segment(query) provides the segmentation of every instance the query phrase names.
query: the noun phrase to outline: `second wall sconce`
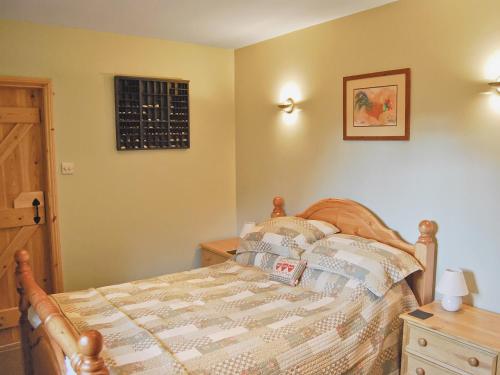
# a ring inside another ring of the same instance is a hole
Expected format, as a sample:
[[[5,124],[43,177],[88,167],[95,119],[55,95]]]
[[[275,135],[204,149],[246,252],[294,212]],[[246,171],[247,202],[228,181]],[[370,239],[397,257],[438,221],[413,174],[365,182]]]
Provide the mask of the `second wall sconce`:
[[[497,93],[499,93],[500,95],[500,78],[495,82],[490,82],[489,85],[495,89]]]
[[[292,98],[288,98],[282,103],[277,106],[283,111],[287,113],[291,113],[294,111],[295,107],[295,103],[293,99]]]

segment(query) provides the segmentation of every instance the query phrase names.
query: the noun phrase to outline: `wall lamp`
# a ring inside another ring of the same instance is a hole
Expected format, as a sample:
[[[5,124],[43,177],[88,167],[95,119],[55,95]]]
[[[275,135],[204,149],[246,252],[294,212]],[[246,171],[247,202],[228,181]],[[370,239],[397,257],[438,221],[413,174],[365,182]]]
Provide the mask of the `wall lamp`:
[[[491,82],[490,81],[489,86],[493,87],[496,91],[496,92],[500,94],[500,77],[499,77],[496,82]]]
[[[283,111],[287,113],[291,113],[294,111],[295,107],[295,103],[293,99],[292,98],[288,98],[282,103],[277,106]]]

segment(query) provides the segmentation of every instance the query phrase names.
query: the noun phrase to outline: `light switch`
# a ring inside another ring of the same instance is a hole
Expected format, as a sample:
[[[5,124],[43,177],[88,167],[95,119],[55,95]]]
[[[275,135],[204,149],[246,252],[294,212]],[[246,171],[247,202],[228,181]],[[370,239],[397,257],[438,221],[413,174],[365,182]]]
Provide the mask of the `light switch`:
[[[61,174],[66,175],[70,175],[74,174],[74,169],[75,167],[73,162],[61,162]]]

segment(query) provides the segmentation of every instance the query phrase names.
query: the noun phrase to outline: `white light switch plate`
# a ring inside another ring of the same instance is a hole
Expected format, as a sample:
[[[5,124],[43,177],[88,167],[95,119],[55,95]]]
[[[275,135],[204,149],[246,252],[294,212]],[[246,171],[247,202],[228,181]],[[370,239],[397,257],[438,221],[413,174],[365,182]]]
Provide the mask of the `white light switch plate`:
[[[74,174],[74,169],[75,167],[73,162],[61,162],[61,174],[66,175],[70,175]]]

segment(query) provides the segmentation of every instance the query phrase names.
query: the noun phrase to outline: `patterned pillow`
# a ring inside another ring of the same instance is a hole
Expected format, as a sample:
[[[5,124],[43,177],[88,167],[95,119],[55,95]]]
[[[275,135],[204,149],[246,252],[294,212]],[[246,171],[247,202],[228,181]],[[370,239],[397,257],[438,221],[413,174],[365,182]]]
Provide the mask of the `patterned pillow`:
[[[254,252],[263,252],[272,253],[280,256],[299,259],[301,254],[313,243],[332,234],[340,232],[337,228],[333,225],[326,222],[314,220],[308,220],[297,217],[280,217],[266,220],[253,228],[250,232],[245,235],[240,242],[238,253],[249,251]]]
[[[300,279],[298,286],[306,288],[318,293],[321,293],[326,296],[331,296],[336,298],[340,296],[347,298],[353,293],[357,292],[361,289],[366,290],[361,281],[326,271],[306,267]]]
[[[270,280],[278,281],[291,286],[297,286],[300,277],[304,271],[306,267],[306,262],[302,260],[293,259],[281,257],[278,257],[275,261],[269,277]]]
[[[381,243],[371,240],[349,235],[337,234],[317,242],[303,254],[302,259],[306,260],[309,268],[317,269],[334,273],[361,281],[365,287],[379,297],[383,296],[392,286],[414,272],[422,269],[417,260],[409,254],[403,251]]]
[[[263,271],[270,272],[273,268],[274,263],[279,256],[271,253],[259,253],[247,251],[248,252],[243,252],[236,255],[234,259],[239,264],[247,266],[255,266],[262,269]]]

